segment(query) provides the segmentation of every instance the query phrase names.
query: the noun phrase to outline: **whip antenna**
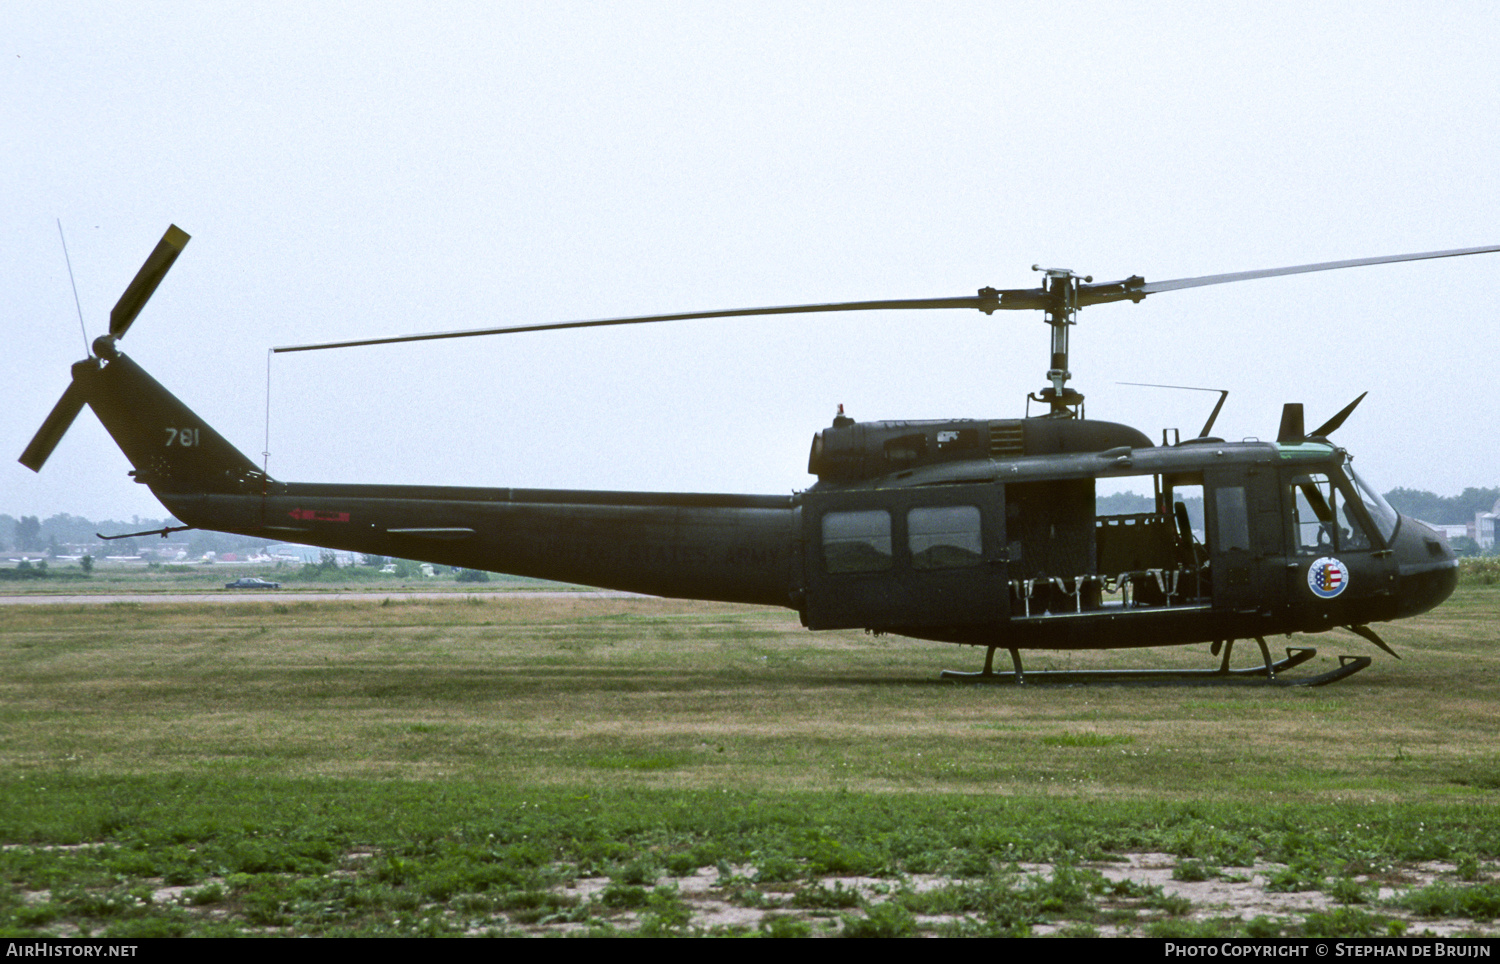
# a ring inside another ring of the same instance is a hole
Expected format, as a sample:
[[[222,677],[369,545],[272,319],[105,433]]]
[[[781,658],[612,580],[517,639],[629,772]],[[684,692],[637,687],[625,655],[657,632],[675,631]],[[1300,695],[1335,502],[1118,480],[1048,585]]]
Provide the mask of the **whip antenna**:
[[[60,218],[58,218],[57,222],[70,280],[75,299],[75,303],[85,346],[86,354],[91,351],[76,286]]]

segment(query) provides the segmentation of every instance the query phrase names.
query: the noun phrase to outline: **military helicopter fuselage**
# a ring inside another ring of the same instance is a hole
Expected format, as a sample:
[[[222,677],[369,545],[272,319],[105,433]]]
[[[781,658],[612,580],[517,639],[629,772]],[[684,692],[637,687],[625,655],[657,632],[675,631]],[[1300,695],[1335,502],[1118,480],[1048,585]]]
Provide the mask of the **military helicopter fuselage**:
[[[1020,674],[1018,650],[1082,650],[1260,639],[1270,635],[1347,627],[1386,648],[1367,625],[1414,615],[1440,604],[1456,586],[1457,560],[1437,531],[1395,512],[1353,468],[1349,454],[1326,439],[1354,406],[1311,434],[1302,433],[1300,407],[1288,406],[1277,441],[1228,441],[1206,436],[1157,444],[1133,427],[1080,417],[1079,396],[1066,387],[1066,328],[1054,322],[1052,386],[1033,398],[1050,404],[1046,415],[1024,419],[857,422],[841,415],[814,437],[808,466],[818,483],[787,496],[294,483],[272,479],[115,346],[187,238],[174,226],[122,299],[111,333],[99,339],[21,461],[37,470],[85,403],[91,407],[134,466],[133,475],[188,527],[656,595],[788,607],[811,629],[858,629],[1011,651]],[[1051,314],[1069,325],[1081,291],[1099,301],[1137,299],[1154,290],[1140,279],[1089,288],[1069,273],[1045,288],[1017,293],[982,289],[978,299],[941,299],[942,304],[860,303],[575,323],[579,326],[739,314],[874,307],[999,307],[1068,290],[1073,300]],[[1128,512],[1100,495],[1120,488],[1140,493]],[[1307,267],[1318,270],[1396,258]]]

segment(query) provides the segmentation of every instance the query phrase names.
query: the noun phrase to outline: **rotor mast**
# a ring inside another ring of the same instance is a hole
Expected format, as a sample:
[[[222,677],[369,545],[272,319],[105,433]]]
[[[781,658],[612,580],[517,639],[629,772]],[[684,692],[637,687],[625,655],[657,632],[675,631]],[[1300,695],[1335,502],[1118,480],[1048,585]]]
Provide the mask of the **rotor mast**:
[[[1065,385],[1072,375],[1069,369],[1069,327],[1075,324],[1079,303],[1079,283],[1092,283],[1092,276],[1081,276],[1069,269],[1043,268],[1039,265],[1033,265],[1032,270],[1044,273],[1043,291],[1046,295],[1045,311],[1051,330],[1050,366],[1046,377],[1051,384],[1038,394],[1028,396],[1031,400],[1047,404],[1050,409],[1046,418],[1081,418],[1084,395]]]

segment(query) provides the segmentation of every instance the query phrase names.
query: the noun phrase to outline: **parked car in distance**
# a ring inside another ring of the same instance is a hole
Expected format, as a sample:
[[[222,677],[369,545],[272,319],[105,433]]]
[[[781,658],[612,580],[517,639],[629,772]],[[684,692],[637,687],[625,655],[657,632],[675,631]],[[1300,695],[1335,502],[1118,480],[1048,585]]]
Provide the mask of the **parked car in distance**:
[[[264,580],[258,577],[243,577],[227,584],[225,589],[253,589],[272,590],[281,588],[281,583]]]

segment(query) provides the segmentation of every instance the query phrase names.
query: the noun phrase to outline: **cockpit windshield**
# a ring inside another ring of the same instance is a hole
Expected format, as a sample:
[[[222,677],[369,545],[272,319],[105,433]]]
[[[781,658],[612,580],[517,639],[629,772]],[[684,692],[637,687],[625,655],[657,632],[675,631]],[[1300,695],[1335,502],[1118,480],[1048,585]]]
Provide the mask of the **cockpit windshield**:
[[[1378,492],[1364,480],[1360,476],[1349,462],[1345,462],[1343,468],[1346,475],[1352,482],[1368,514],[1380,532],[1387,545],[1389,545],[1399,522],[1399,516]]]

